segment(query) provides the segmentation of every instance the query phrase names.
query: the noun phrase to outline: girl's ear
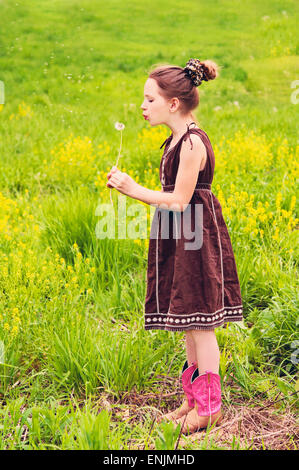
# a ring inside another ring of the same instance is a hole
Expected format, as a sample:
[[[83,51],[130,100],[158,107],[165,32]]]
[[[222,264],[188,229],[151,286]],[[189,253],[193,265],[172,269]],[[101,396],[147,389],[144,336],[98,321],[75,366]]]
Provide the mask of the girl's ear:
[[[174,107],[179,105],[179,99],[175,97],[173,99],[172,97],[171,103],[171,107]]]

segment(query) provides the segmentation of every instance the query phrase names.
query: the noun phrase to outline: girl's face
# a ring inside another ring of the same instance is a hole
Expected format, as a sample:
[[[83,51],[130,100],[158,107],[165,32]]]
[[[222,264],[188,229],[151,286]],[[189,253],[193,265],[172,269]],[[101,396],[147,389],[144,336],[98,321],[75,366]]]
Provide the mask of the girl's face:
[[[159,93],[159,88],[155,79],[149,78],[146,82],[144,88],[144,100],[141,106],[143,112],[143,116],[147,119],[152,126],[166,123],[169,116],[169,111],[170,103],[162,97]]]

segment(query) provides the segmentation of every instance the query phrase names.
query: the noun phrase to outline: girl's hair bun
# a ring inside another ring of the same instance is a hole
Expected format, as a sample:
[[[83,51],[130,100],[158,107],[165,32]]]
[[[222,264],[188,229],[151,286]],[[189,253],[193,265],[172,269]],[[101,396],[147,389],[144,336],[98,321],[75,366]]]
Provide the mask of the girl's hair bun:
[[[218,68],[217,64],[214,62],[210,60],[204,60],[206,61],[202,61],[201,63],[205,70],[205,74],[208,79],[209,80],[213,80],[219,75]]]

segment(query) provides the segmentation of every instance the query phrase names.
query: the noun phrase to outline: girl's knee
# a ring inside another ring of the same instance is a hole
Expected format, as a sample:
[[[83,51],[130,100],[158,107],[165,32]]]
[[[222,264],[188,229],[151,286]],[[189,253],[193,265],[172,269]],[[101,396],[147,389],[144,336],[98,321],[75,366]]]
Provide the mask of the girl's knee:
[[[190,330],[192,337],[194,341],[199,340],[201,339],[215,336],[215,331],[214,329],[210,330],[199,330],[193,329],[195,330]]]

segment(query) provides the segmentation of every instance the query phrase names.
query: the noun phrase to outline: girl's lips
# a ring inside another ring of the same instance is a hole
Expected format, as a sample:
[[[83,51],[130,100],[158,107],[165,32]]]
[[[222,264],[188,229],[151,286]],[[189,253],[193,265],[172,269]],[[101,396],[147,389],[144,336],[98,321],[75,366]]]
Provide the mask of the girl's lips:
[[[143,114],[144,119],[146,119],[147,121],[148,117],[149,116],[144,115]]]

